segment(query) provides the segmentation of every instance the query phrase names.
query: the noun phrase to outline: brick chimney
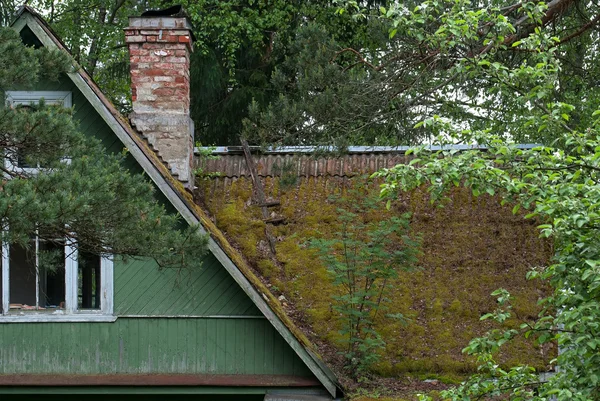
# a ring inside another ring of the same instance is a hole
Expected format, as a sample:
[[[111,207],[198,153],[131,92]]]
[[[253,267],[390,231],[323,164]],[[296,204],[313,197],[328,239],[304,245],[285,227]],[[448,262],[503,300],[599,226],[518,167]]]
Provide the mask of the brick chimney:
[[[190,94],[189,73],[190,53],[192,49],[192,38],[191,25],[178,6],[164,11],[148,11],[140,17],[129,17],[129,25],[125,31],[130,57],[130,66],[133,108],[133,112],[130,116],[131,122],[153,148],[158,155],[167,165],[173,175],[188,187],[193,186],[193,152],[194,148],[193,123],[190,117]]]

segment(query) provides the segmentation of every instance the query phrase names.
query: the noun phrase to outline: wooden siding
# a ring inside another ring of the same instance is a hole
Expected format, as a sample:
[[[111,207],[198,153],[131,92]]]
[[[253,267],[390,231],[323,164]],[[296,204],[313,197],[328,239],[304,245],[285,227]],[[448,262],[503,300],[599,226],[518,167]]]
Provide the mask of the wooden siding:
[[[225,316],[263,316],[248,297],[216,259],[212,254],[205,257],[202,268],[197,270],[186,270],[166,269],[160,270],[154,261],[129,260],[125,263],[121,262],[115,263],[115,315],[163,315],[170,316],[177,315],[210,316],[218,315]]]
[[[0,374],[113,374],[166,373],[296,375],[311,376],[310,372],[266,319],[164,318],[119,318],[115,323],[22,323],[0,324]]]

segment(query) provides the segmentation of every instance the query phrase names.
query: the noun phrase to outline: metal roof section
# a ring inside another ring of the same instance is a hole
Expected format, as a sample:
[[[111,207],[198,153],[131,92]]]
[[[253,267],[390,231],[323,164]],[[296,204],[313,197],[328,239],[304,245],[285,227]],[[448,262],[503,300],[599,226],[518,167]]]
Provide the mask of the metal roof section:
[[[321,177],[349,178],[372,173],[385,168],[391,168],[398,164],[405,164],[413,157],[405,153],[411,147],[365,147],[358,146],[349,148],[347,152],[341,154],[315,153],[316,147],[290,147],[262,150],[258,147],[253,147],[254,158],[257,171],[259,177],[279,177],[287,175],[293,175],[300,178]],[[243,154],[237,147],[217,147],[212,152],[218,158],[203,160],[198,157],[196,161],[204,171],[219,174],[212,179],[216,181],[225,178],[235,178],[249,177],[250,173]],[[453,145],[444,147],[438,146],[429,147],[430,151],[449,150],[457,150],[461,151],[474,150],[486,151],[484,146]],[[518,149],[532,149],[542,145],[532,144],[517,145]]]
[[[311,146],[296,146],[270,147],[264,148],[257,146],[251,146],[252,153],[271,154],[307,154],[311,155],[320,152],[326,152],[340,154],[352,154],[397,153],[404,154],[410,149],[414,148],[414,146],[351,146],[341,152],[335,148],[330,146],[325,147]],[[212,154],[219,155],[228,155],[243,154],[242,146],[218,146],[216,147],[200,147],[195,149],[195,153],[199,154],[201,150],[212,150]],[[487,150],[488,147],[481,145],[458,145],[430,145],[425,148],[431,151],[452,150],[466,151],[469,150]],[[516,147],[524,150],[542,146],[541,144],[518,144]]]
[[[174,178],[156,154],[110,102],[83,68],[73,61],[73,72],[66,73],[73,82],[102,117],[159,189],[188,223],[199,226],[200,234],[209,234],[209,249],[280,334],[334,398],[342,394],[340,385],[333,373],[313,350],[313,345],[296,326],[287,315],[277,299],[254,273],[240,253],[234,249],[222,233],[199,206],[194,203],[192,195],[186,191],[182,184]],[[16,19],[10,27],[18,31],[28,26],[44,46],[64,51],[70,54],[67,48],[38,13],[30,7],[25,5],[18,10]]]

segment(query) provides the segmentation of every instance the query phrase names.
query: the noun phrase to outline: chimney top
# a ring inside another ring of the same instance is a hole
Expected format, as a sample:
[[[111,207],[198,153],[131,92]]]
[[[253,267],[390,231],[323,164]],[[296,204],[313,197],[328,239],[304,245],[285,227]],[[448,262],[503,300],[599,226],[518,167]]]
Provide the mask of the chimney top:
[[[141,14],[142,17],[154,17],[158,16],[177,17],[188,17],[181,5],[175,5],[166,9],[158,10],[148,10]]]
[[[178,5],[162,10],[149,10],[141,14],[141,16],[129,16],[129,27],[126,29],[176,29],[180,30],[185,29],[189,30],[189,34],[193,42],[197,39],[193,33],[193,28],[189,19],[182,6]]]

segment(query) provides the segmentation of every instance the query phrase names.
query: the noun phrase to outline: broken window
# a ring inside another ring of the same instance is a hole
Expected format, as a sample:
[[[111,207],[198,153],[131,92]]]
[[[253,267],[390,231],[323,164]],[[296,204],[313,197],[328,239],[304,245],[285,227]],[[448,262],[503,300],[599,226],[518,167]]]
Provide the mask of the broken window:
[[[78,252],[76,244],[68,244],[63,240],[43,240],[34,235],[27,245],[3,243],[2,248],[2,278],[0,285],[0,292],[2,296],[2,315],[15,316],[23,316],[33,314],[61,315],[70,314],[112,314],[112,263],[110,259],[86,252]]]
[[[110,258],[85,252],[78,252],[77,245],[63,240],[43,240],[34,236],[27,245],[2,243],[2,247],[0,291],[2,300],[0,322],[8,317],[47,316],[60,320],[60,316],[89,316],[112,315],[112,302],[113,290],[112,273],[113,263]]]

